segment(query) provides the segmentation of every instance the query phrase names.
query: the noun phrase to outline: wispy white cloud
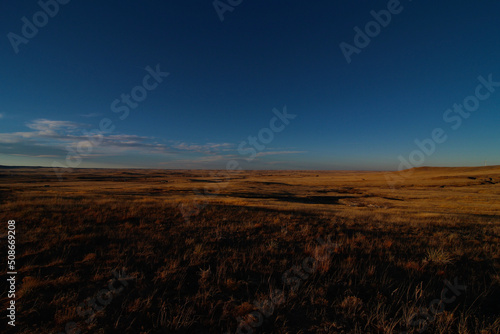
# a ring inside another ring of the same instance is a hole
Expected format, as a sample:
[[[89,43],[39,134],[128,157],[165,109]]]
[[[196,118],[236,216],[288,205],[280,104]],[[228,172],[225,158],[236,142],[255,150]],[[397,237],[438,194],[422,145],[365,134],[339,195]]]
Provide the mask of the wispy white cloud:
[[[65,134],[73,132],[84,127],[84,125],[72,122],[66,121],[56,121],[44,119],[39,119],[34,121],[27,124],[27,127],[34,130],[37,130],[39,136],[57,136],[59,131],[61,131]]]
[[[275,155],[294,154],[299,154],[308,153],[305,151],[268,151],[264,152],[261,152],[257,153],[256,157],[271,156]]]
[[[161,162],[160,165],[170,168],[196,168],[219,169],[225,169],[229,161],[236,160],[240,162],[240,166],[244,168],[255,168],[264,165],[283,164],[283,161],[269,162],[262,161],[263,159],[256,159],[255,161],[251,162],[246,161],[247,156],[243,156],[234,152],[232,153],[226,153],[207,155],[185,159],[175,159],[171,161]],[[258,153],[256,157],[274,156],[279,155],[308,153],[305,151],[267,151]],[[260,161],[256,164],[257,160]]]
[[[83,124],[74,122],[43,119],[37,119],[24,124],[31,131],[0,133],[0,144],[3,151],[7,153],[33,157],[65,156],[69,149],[76,151],[83,143],[85,147],[91,143],[91,150],[85,153],[85,157],[114,156],[129,153],[160,155],[180,155],[184,154],[197,155],[199,159],[198,163],[205,163],[222,159],[222,153],[232,149],[233,145],[228,143],[189,144],[184,142],[175,142],[169,145],[161,143],[156,139],[152,137],[114,133],[110,134],[102,133],[86,133],[92,126],[88,124]]]
[[[5,114],[4,116],[4,113],[0,113],[0,119],[4,118]]]
[[[196,144],[190,144],[182,142],[178,142],[171,146],[174,148],[183,151],[191,151],[201,153],[214,153],[222,151],[227,151],[234,147],[234,144],[228,143],[218,143]]]
[[[86,135],[84,131],[90,128],[90,125],[66,121],[59,121],[43,119],[40,119],[27,123],[26,126],[33,131],[0,133],[0,144],[4,144],[3,147],[4,151],[13,152],[10,154],[21,154],[36,157],[44,155],[54,156],[53,152],[59,152],[59,156],[66,154],[68,149],[77,149],[79,145],[92,143],[92,150],[87,156],[91,156],[91,154],[110,155],[116,155],[123,152],[132,151],[151,154],[161,154],[172,153],[174,150],[162,144],[157,143],[154,138],[134,135],[114,134],[95,134]],[[52,152],[47,154],[46,151]]]
[[[76,131],[76,130],[85,126],[77,123],[65,121],[53,121],[45,119],[38,119],[26,124],[26,126],[35,131],[23,132],[0,133],[0,143],[20,143],[32,139],[61,139],[66,138]]]
[[[153,137],[116,133],[102,133],[90,131],[91,125],[67,121],[36,119],[25,124],[29,131],[0,133],[0,149],[3,153],[22,157],[45,158],[64,158],[71,151],[81,152],[83,148],[82,156],[87,159],[95,159],[130,154],[146,155],[166,157],[168,161],[159,163],[165,167],[176,168],[225,168],[228,161],[235,159],[242,159],[242,164],[250,163],[245,160],[248,156],[242,156],[237,153],[236,144],[226,143],[193,143],[178,141],[172,141],[164,143]],[[276,149],[257,153],[257,158],[262,158],[270,156],[307,153],[303,151],[281,150]]]
[[[44,158],[59,157],[56,155],[41,155],[25,154],[17,154],[13,153],[15,154],[10,154],[16,156],[29,157]]]

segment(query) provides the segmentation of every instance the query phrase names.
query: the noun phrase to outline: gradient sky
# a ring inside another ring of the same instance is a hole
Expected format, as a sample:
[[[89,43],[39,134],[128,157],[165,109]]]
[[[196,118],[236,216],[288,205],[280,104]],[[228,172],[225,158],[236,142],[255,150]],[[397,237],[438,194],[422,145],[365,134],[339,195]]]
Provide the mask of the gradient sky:
[[[23,39],[23,18],[43,20],[38,2],[6,0],[0,6],[0,26],[2,31],[0,79],[0,165],[174,168],[226,168],[227,161],[236,160],[243,169],[333,169],[394,170],[418,148],[414,141],[430,138],[433,129],[442,128],[448,138],[419,164],[429,166],[463,166],[500,164],[500,87],[495,88],[461,124],[443,119],[446,110],[474,95],[480,76],[500,83],[500,3],[493,1],[401,1],[398,14],[392,14],[391,22],[348,62],[339,47],[342,42],[354,45],[355,26],[362,28],[374,19],[369,11],[387,10],[388,1],[244,1],[224,13],[222,22],[211,1],[72,1],[59,7],[59,11],[36,34],[13,48],[13,33]],[[112,103],[143,83],[148,67],[170,73],[126,116],[115,109],[125,106],[120,100],[113,111]],[[274,124],[283,131],[269,133],[270,121],[286,107],[288,114],[297,115],[282,128],[280,119]],[[250,156],[249,136],[257,137],[256,157]],[[100,124],[104,119],[113,130],[101,131]],[[260,143],[259,132],[267,142]]]

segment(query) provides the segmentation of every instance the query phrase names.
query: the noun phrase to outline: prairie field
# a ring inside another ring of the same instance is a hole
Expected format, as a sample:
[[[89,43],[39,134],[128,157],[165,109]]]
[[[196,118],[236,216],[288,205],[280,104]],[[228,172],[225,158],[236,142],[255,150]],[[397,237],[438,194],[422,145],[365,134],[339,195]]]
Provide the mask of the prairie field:
[[[6,333],[379,333],[500,333],[500,166],[462,168],[417,168],[402,172],[317,171],[241,171],[98,169],[72,169],[58,176],[51,168],[0,168],[0,208],[2,249],[6,251],[7,221],[16,221],[16,326],[5,329]],[[2,318],[6,319],[7,285],[2,291]],[[10,278],[3,269],[1,281]]]

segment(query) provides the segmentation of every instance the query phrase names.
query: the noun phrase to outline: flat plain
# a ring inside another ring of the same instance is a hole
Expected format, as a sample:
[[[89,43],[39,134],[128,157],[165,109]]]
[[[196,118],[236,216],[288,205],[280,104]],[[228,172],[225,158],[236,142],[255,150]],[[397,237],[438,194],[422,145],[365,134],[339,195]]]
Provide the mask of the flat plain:
[[[16,220],[17,310],[16,327],[7,333],[402,333],[500,333],[500,166],[462,168],[418,168],[403,172],[303,171],[249,171],[76,169],[64,172],[59,179],[51,168],[0,168],[1,241],[5,245],[7,220]],[[7,305],[6,289],[1,295],[2,305]]]

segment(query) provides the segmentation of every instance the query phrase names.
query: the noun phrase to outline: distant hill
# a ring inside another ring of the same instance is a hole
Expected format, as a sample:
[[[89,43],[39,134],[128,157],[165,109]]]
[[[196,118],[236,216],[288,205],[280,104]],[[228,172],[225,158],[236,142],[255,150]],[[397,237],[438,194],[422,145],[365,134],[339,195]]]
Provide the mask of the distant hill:
[[[16,169],[33,168],[49,168],[51,167],[35,166],[10,166],[0,165],[0,169]]]
[[[427,166],[421,167],[415,167],[407,170],[407,171],[422,172],[426,173],[433,172],[457,173],[483,172],[500,171],[500,165],[494,165],[492,166],[469,167],[431,167]]]

